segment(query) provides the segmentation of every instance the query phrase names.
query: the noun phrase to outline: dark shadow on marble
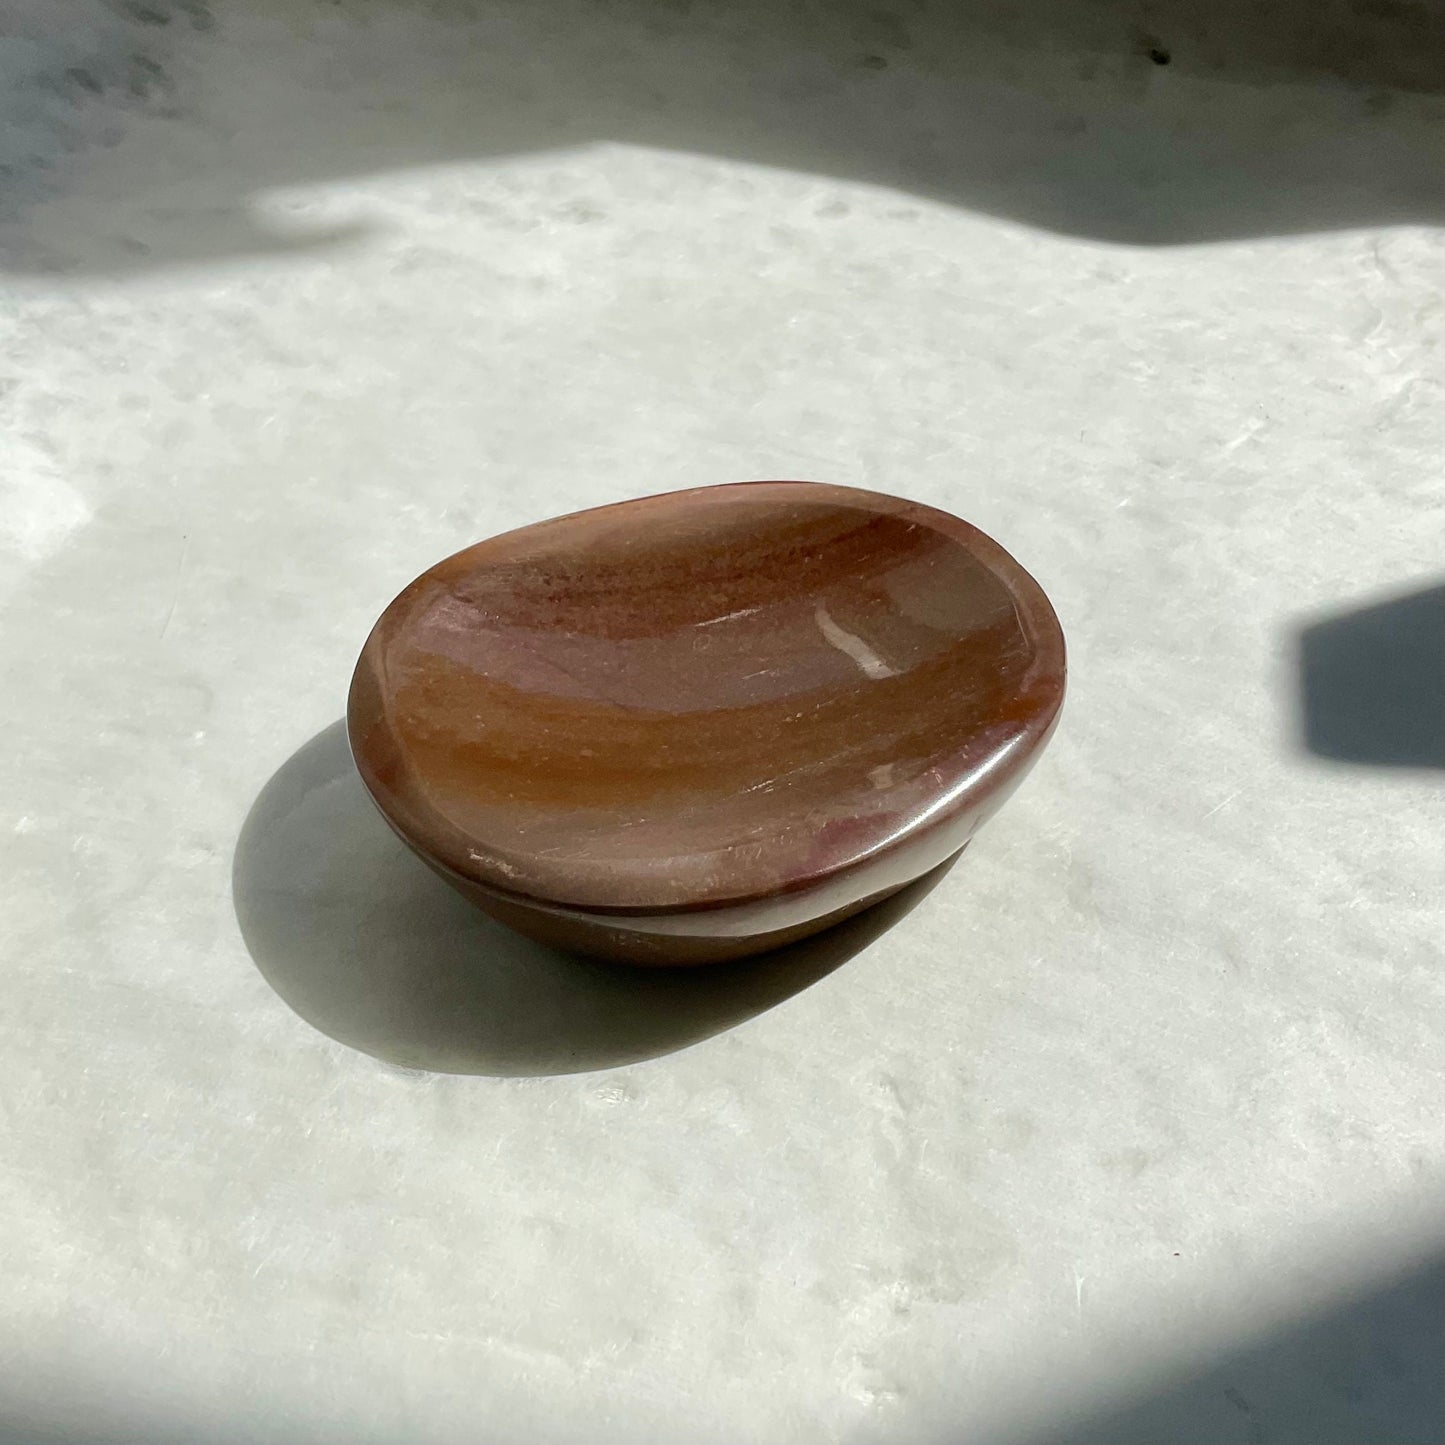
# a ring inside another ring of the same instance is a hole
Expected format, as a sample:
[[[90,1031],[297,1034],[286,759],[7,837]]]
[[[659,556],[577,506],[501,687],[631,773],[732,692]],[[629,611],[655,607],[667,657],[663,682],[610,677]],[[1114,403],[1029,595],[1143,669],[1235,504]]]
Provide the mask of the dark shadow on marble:
[[[619,1066],[679,1050],[763,1012],[812,984],[868,946],[923,899],[951,864],[945,864],[899,894],[822,934],[751,961],[684,970],[636,970],[564,954],[513,933],[472,907],[422,865],[388,829],[359,782],[340,721],[311,740],[280,768],[257,797],[240,834],[233,866],[233,899],[242,934],[260,972],[297,1014],[331,1037],[401,1067],[452,1073],[517,1076],[571,1073]]]
[[[1299,643],[1299,668],[1304,743],[1309,752],[1333,760],[1387,767],[1445,768],[1445,584],[1366,605],[1313,623],[1302,630]]]
[[[1374,1284],[1308,1318],[1286,1323],[1156,1382],[1125,1390],[1111,1403],[1018,1399],[1020,1415],[1050,1417],[1050,1424],[963,1435],[907,1425],[875,1437],[902,1445],[1445,1445],[1445,1256],[1435,1255],[1402,1272],[1383,1272]],[[0,1382],[0,1445],[383,1445],[380,1433],[364,1438],[327,1423],[323,1398],[311,1420],[284,1419],[264,1397],[243,1417],[210,1412],[195,1400],[167,1403],[150,1381],[93,1377],[73,1362],[40,1369],[33,1365]],[[495,1437],[482,1433],[477,1440],[493,1445]]]
[[[125,273],[358,241],[370,221],[266,200],[269,192],[388,172],[610,143],[724,157],[791,171],[868,182],[1051,231],[1145,245],[1445,220],[1445,0],[830,0],[451,0],[300,0],[281,6],[257,0],[21,0],[12,17],[0,104],[0,256],[11,271],[36,274]],[[502,193],[476,203],[501,232],[588,224],[588,204],[566,194],[516,207]]]
[[[987,1445],[1445,1445],[1445,1257],[1437,1256],[1315,1315],[1271,1331],[1171,1380],[1103,1408],[1087,1407],[1040,1434],[993,1439]]]

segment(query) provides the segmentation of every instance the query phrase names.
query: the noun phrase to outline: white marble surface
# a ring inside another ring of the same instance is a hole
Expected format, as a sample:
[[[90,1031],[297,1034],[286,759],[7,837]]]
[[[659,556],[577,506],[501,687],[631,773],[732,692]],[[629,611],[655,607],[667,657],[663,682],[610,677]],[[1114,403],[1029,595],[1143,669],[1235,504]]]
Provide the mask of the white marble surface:
[[[171,1445],[513,1442],[1336,1445],[1438,1440],[1445,1144],[1441,1128],[1443,769],[1427,711],[1441,691],[1442,371],[1442,118],[1423,7],[1118,7],[452,3],[9,3],[0,55],[4,354],[0,356],[0,965],[0,1440]],[[687,484],[801,475],[898,491],[962,513],[1001,539],[1052,592],[1072,644],[1073,686],[1062,732],[1025,789],[930,896],[836,951],[685,986],[588,970],[506,940],[410,864],[360,802],[335,731],[353,658],[375,613],[421,567],[474,538],[562,511]],[[1416,600],[1315,632],[1322,672],[1301,719],[1300,629],[1403,593]]]

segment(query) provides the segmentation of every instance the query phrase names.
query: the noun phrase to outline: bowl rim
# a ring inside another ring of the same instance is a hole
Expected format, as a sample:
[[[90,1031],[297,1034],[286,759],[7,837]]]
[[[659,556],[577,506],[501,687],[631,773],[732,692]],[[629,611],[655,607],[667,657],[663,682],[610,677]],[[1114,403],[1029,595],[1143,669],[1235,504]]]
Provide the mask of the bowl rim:
[[[372,627],[353,671],[346,716],[348,743],[367,794],[397,835],[442,875],[505,901],[575,918],[664,922],[693,915],[756,910],[773,902],[779,915],[796,916],[799,903],[816,895],[819,912],[841,897],[877,886],[878,877],[904,873],[899,885],[923,874],[964,845],[982,823],[998,809],[1035,762],[1057,727],[1067,688],[1067,647],[1055,609],[1040,584],[999,542],[964,519],[924,502],[854,486],[789,479],[763,479],[676,489],[587,508],[507,530],[464,547],[428,567],[394,597]],[[387,804],[389,794],[369,767],[362,735],[385,711],[369,665],[395,609],[432,573],[452,565],[479,547],[490,547],[533,529],[586,516],[635,509],[706,493],[796,487],[818,488],[882,514],[905,512],[967,549],[1001,580],[1036,651],[1031,671],[1058,678],[1056,690],[1010,744],[1011,755],[970,786],[959,786],[937,813],[904,825],[898,833],[852,856],[773,886],[729,894],[651,904],[580,901],[539,889],[517,887],[485,854],[431,853]]]

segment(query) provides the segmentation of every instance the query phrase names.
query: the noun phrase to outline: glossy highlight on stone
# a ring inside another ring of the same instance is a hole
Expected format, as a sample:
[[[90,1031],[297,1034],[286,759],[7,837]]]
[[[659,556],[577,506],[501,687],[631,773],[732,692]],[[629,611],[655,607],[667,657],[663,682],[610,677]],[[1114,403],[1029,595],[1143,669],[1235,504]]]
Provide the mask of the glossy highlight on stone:
[[[807,935],[906,885],[958,852],[1025,774],[1056,726],[1066,677],[1062,632],[1043,590],[998,544],[962,520],[921,504],[853,488],[803,482],[754,482],[669,493],[545,521],[477,544],[437,564],[404,590],[378,620],[356,667],[347,714],[352,751],[367,789],[394,830],[438,873],[503,922],[547,942],[633,963],[688,965],[755,953]]]

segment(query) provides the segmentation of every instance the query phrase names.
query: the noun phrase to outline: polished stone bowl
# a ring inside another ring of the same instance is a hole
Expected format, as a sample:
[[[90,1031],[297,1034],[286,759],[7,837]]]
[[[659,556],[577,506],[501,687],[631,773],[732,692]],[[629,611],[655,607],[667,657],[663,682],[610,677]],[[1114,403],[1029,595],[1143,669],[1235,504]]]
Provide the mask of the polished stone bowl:
[[[1056,726],[1065,687],[1064,641],[1054,612],[1039,585],[995,542],[962,520],[924,505],[863,490],[802,482],[756,482],[683,491],[607,506],[523,528],[467,548],[423,573],[385,610],[364,647],[352,682],[347,719],[352,751],[367,789],[394,830],[438,873],[500,921],[545,942],[642,965],[694,965],[759,952],[810,934],[905,886],[957,853],[1023,777]]]

